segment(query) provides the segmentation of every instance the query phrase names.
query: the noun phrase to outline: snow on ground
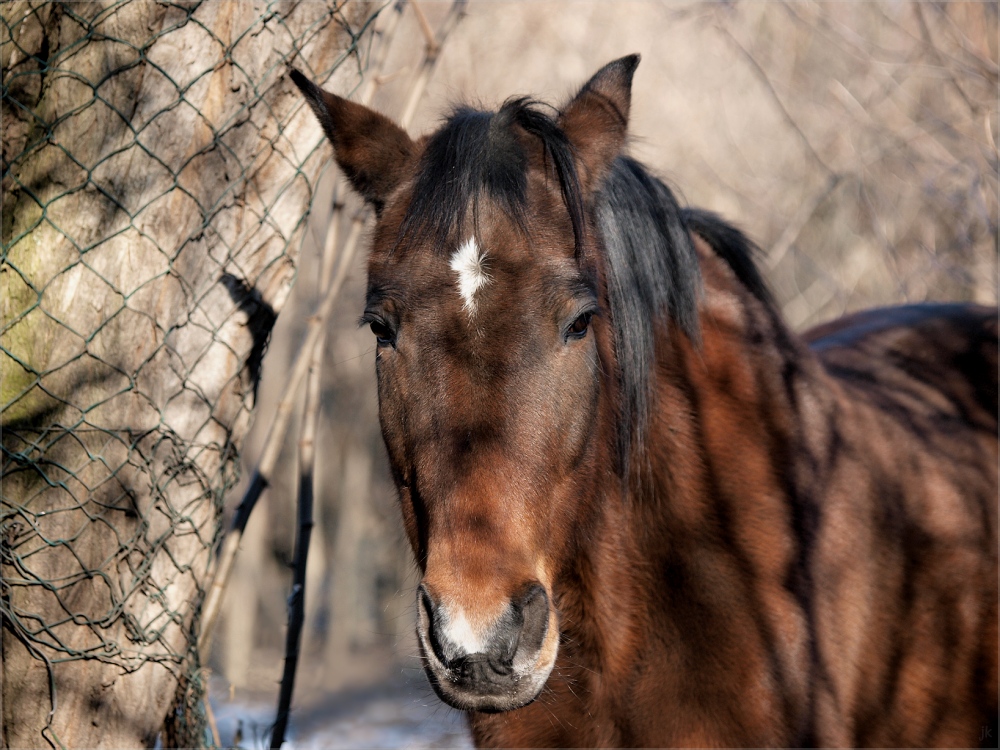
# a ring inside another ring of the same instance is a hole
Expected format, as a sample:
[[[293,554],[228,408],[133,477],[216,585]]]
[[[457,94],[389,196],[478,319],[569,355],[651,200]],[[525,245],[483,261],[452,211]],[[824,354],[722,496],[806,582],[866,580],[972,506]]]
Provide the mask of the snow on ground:
[[[469,749],[473,747],[463,714],[444,705],[431,691],[427,683],[401,677],[399,681],[359,691],[331,694],[310,702],[308,707],[296,710],[294,706],[304,702],[304,697],[296,695],[290,724],[289,737],[284,746],[289,750],[368,750],[422,750],[434,748]],[[213,692],[212,705],[223,747],[267,748],[269,726],[274,722],[275,704],[258,699],[238,698],[232,702],[224,692]]]

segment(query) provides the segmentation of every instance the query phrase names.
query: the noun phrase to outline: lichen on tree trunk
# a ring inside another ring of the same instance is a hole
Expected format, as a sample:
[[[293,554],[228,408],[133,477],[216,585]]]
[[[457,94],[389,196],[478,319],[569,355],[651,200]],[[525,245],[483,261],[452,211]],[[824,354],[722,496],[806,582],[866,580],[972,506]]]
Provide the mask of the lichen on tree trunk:
[[[200,742],[198,721],[179,721],[198,675],[197,617],[220,528],[223,494],[234,481],[235,461],[250,419],[255,381],[267,336],[292,282],[295,257],[323,152],[321,132],[283,76],[290,61],[321,78],[338,67],[359,26],[377,6],[305,2],[126,2],[87,3],[14,2],[2,6],[3,142],[0,391],[3,427],[3,743],[8,746],[136,747],[153,745],[169,714],[173,741]],[[353,60],[337,74],[349,77],[360,68]]]

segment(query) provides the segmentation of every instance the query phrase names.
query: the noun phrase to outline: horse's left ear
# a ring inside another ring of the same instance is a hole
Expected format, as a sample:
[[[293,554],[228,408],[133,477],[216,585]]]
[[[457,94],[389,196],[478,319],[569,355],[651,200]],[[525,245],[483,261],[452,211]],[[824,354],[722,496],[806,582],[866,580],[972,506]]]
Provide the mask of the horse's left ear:
[[[599,70],[563,109],[558,122],[575,148],[579,174],[584,195],[596,189],[625,144],[630,108],[632,78],[640,59],[639,54],[632,54],[609,63]]]
[[[390,194],[398,185],[404,172],[404,166],[415,149],[413,142],[403,129],[380,113],[321,89],[297,70],[291,68],[289,75],[296,86],[300,89],[334,147],[336,160],[357,192],[379,212]]]

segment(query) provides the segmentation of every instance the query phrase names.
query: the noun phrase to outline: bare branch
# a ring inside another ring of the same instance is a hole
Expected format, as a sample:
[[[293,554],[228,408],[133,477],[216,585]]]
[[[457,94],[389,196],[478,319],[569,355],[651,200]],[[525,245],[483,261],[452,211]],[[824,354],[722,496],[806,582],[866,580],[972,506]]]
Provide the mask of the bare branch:
[[[808,137],[787,110],[778,94],[775,90],[767,74],[754,57],[732,34],[724,24],[717,24],[717,27],[734,48],[743,56],[749,64],[751,70],[762,84],[777,108],[782,117],[797,135],[804,149],[811,159],[827,173],[832,175],[834,172],[817,153]]]

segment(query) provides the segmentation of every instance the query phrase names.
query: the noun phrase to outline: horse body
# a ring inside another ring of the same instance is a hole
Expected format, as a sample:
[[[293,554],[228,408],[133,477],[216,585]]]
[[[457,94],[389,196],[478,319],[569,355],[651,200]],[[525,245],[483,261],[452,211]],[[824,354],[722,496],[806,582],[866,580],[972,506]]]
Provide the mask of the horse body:
[[[546,690],[537,702],[512,714],[476,714],[471,722],[479,744],[500,746],[975,746],[996,718],[997,311],[975,306],[924,305],[852,316],[796,338],[772,312],[742,288],[704,242],[698,242],[705,281],[700,348],[681,339],[658,360],[660,410],[650,440],[654,473],[635,490],[641,497],[597,499],[592,534],[605,543],[580,545],[565,575],[573,590],[560,598],[563,650]]]
[[[623,144],[635,58],[623,58],[601,70],[554,120],[521,99],[506,103],[496,114],[460,110],[433,136],[414,142],[386,119],[295,78],[329,134],[342,167],[379,214],[372,245],[365,317],[377,337],[380,419],[408,535],[424,578],[418,590],[418,636],[430,680],[442,699],[466,711],[480,746],[974,745],[997,718],[997,311],[971,306],[918,306],[859,314],[797,337],[782,322],[754,266],[746,238],[710,213],[680,209],[665,186],[618,152]]]

